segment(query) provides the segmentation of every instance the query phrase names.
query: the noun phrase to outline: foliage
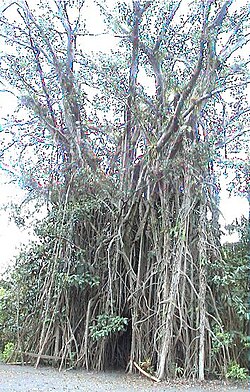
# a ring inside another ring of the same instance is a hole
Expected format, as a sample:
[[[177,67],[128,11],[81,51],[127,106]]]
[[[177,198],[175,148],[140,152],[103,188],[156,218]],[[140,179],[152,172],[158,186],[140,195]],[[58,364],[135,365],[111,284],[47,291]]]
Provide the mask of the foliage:
[[[90,336],[94,339],[98,340],[108,336],[113,333],[124,331],[128,322],[128,319],[123,317],[115,316],[111,316],[104,314],[100,315],[98,315],[96,320],[94,324],[90,327]]]
[[[5,345],[3,350],[1,354],[0,355],[2,361],[7,362],[10,360],[13,354],[15,345],[11,342],[7,342]]]
[[[8,285],[6,281],[2,281],[0,291],[0,351],[2,351],[5,345],[9,342],[15,342],[16,340],[16,293],[14,287],[10,285]]]
[[[3,316],[2,311],[3,313],[3,307],[2,302],[5,295],[5,289],[2,287],[0,287],[0,322],[2,325]]]
[[[247,369],[240,367],[239,363],[233,362],[231,363],[230,363],[227,370],[226,377],[229,378],[237,380],[247,380],[248,378],[248,373]]]
[[[4,312],[3,300],[5,295],[5,290],[4,288],[0,286],[0,326],[1,326],[0,330],[1,332],[3,330],[4,320],[5,319]],[[2,333],[0,332],[0,352],[2,351],[3,341],[3,331]]]
[[[248,307],[248,287],[249,265],[249,256],[248,252],[249,240],[248,232],[249,228],[248,219],[242,217],[240,221],[236,221],[229,225],[227,229],[231,232],[239,232],[239,241],[235,243],[227,243],[223,245],[223,260],[218,263],[214,263],[211,267],[211,275],[213,275],[213,281],[215,285],[214,289],[214,293],[218,292],[221,295],[217,295],[218,308],[221,313],[223,327],[214,326],[213,352],[222,352],[223,349],[229,350],[233,359],[242,367],[246,367],[248,362],[248,331],[247,327],[249,318]]]
[[[217,325],[215,328],[214,334],[215,333],[213,341],[213,350],[215,353],[219,352],[221,348],[226,346],[227,347],[231,345],[233,341],[233,337],[231,332],[221,332]]]
[[[60,273],[60,271],[57,275],[58,280],[60,286],[65,288],[74,287],[82,289],[88,284],[91,286],[98,286],[100,282],[99,281],[98,277],[92,277],[90,273],[87,272],[82,275],[73,274],[69,275],[66,273]]]
[[[1,135],[1,161],[9,161],[7,169],[22,180],[22,186],[45,201],[48,209],[48,216],[36,224],[37,241],[21,252],[6,284],[7,301],[4,316],[10,315],[7,325],[16,338],[20,351],[37,353],[37,366],[45,354],[61,359],[59,365],[101,369],[105,366],[126,366],[130,357],[129,370],[133,371],[133,362],[142,363],[144,358],[150,358],[150,365],[160,379],[173,375],[203,379],[207,371],[220,373],[233,360],[237,361],[243,347],[234,344],[245,337],[246,312],[244,291],[246,266],[245,249],[236,244],[234,249],[227,247],[221,252],[219,240],[218,209],[219,184],[217,176],[219,168],[236,168],[236,188],[247,195],[246,165],[240,163],[238,142],[245,149],[246,131],[249,121],[247,91],[249,80],[248,63],[240,53],[249,40],[249,8],[237,5],[233,10],[230,1],[189,2],[188,9],[179,1],[134,1],[130,4],[118,2],[112,9],[107,1],[94,3],[97,21],[95,28],[88,26],[88,2],[38,1],[34,11],[28,2],[17,1],[2,7],[0,17],[1,35],[7,44],[2,56],[1,79],[18,94],[18,109],[3,121]],[[104,34],[114,41],[114,47],[109,53],[91,52],[86,49],[86,39],[100,40]],[[4,342],[13,341],[5,332]],[[17,12],[14,21],[11,12]]]

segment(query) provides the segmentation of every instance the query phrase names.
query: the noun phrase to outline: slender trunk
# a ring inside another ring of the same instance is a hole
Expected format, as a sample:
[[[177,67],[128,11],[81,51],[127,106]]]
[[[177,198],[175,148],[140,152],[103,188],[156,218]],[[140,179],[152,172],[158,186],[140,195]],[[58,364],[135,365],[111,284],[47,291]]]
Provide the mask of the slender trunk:
[[[206,245],[205,230],[206,216],[205,209],[204,205],[201,205],[200,211],[199,244],[199,260],[200,264],[199,281],[199,345],[198,374],[199,380],[204,380],[205,356],[205,331],[206,309],[205,301],[206,297]]]
[[[205,303],[206,293],[206,283],[205,268],[201,266],[200,275],[200,287],[199,298],[200,296],[199,303],[200,314],[199,327],[199,380],[204,380],[205,357],[205,323],[206,317],[205,319],[206,311]]]

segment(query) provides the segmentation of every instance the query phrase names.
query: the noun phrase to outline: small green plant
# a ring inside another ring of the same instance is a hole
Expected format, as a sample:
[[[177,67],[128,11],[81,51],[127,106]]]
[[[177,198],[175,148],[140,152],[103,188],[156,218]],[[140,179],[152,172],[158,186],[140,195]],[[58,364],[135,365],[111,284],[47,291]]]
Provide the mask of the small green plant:
[[[238,380],[245,380],[248,378],[248,374],[247,369],[243,368],[245,367],[240,367],[240,365],[239,364],[235,362],[231,362],[228,367],[226,375],[227,378]]]
[[[11,342],[7,342],[4,347],[3,351],[1,355],[1,360],[4,362],[8,362],[11,358],[13,354],[15,345]]]

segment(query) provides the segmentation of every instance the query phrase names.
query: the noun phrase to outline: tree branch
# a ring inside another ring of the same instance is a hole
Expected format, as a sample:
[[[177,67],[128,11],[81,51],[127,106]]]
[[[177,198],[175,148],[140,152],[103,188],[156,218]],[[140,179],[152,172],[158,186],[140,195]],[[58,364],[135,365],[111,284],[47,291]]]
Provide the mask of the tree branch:
[[[213,21],[209,27],[211,29],[215,29],[220,28],[224,20],[229,8],[233,2],[233,0],[227,0],[223,5],[219,11],[218,12]]]
[[[167,32],[169,26],[172,21],[182,2],[182,0],[180,0],[176,3],[175,3],[169,15],[168,16],[166,21],[164,22],[160,32],[159,33],[155,43],[155,45],[153,49],[153,52],[157,52],[158,51],[163,40]]]
[[[233,45],[229,47],[225,47],[224,50],[223,48],[219,55],[219,60],[221,61],[225,61],[237,50],[247,44],[250,40],[250,33],[243,37],[237,42]]]
[[[241,136],[245,134],[248,134],[250,129],[240,129],[233,135],[222,142],[218,144],[216,144],[215,148],[218,149],[220,149],[224,147],[240,137]]]
[[[229,89],[246,86],[249,82],[250,84],[250,78],[248,82],[248,80],[245,82],[240,84],[229,86],[225,86],[221,88],[211,91],[211,92],[204,95],[196,100],[192,104],[183,114],[183,118],[185,118],[192,112],[195,107],[204,101],[210,98],[219,93],[224,92]]]
[[[184,105],[185,100],[187,99],[191,92],[200,74],[202,67],[203,60],[205,47],[205,42],[204,31],[202,31],[200,46],[200,50],[199,57],[196,67],[190,80],[184,89],[176,106],[175,111],[168,124],[164,132],[160,138],[157,143],[157,150],[160,151],[172,134],[178,127],[179,120],[179,116]]]

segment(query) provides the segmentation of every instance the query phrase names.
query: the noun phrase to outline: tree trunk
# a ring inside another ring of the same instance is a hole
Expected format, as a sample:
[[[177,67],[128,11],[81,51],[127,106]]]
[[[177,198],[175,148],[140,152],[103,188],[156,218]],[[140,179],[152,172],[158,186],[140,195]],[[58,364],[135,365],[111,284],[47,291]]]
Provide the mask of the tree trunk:
[[[206,246],[205,227],[206,217],[204,205],[201,205],[200,212],[200,221],[199,255],[200,268],[199,275],[199,345],[198,374],[199,380],[204,380],[205,358],[205,333],[206,311],[206,307],[205,303],[206,297]]]

